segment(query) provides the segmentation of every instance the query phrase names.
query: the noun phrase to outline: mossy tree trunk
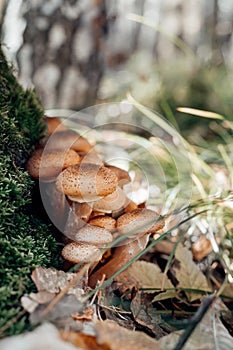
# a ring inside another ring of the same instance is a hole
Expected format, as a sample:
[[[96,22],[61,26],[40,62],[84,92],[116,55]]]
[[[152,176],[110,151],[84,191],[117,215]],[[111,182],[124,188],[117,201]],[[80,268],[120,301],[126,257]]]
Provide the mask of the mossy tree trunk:
[[[47,225],[33,214],[32,195],[34,184],[24,168],[26,162],[35,145],[43,136],[45,129],[42,119],[43,113],[42,106],[33,91],[24,91],[17,82],[13,74],[12,69],[7,63],[0,47],[0,133],[1,137],[0,148],[0,270],[0,336],[8,334],[15,334],[23,330],[28,326],[25,316],[13,324],[12,320],[20,313],[20,296],[32,290],[33,286],[30,277],[32,270],[37,266],[57,266],[58,256],[56,243]]]

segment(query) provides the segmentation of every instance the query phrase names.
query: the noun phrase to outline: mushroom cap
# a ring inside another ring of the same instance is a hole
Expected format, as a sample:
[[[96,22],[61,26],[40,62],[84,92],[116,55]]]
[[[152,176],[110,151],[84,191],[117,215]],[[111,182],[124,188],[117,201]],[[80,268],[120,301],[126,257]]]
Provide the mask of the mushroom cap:
[[[118,167],[111,165],[105,164],[106,167],[111,170],[115,173],[118,179],[118,184],[121,188],[122,187],[127,184],[131,182],[131,179],[128,172]]]
[[[165,224],[164,220],[156,221],[159,219],[159,215],[155,212],[149,209],[142,208],[138,208],[130,212],[128,212],[120,216],[117,220],[117,228],[120,232],[125,234],[129,232],[129,237],[132,238],[146,234],[150,233],[154,233],[162,229]]]
[[[102,259],[102,254],[100,250],[96,246],[88,244],[86,244],[75,242],[71,242],[64,246],[63,250],[62,251],[62,255],[64,259],[69,261],[73,263],[93,263],[97,262]]]
[[[50,135],[55,132],[57,132],[67,130],[67,127],[61,122],[60,118],[56,117],[50,117],[44,116],[44,119],[46,123],[47,127],[47,134]]]
[[[116,175],[112,171],[107,168],[103,166],[99,166],[94,164],[85,163],[83,164],[71,166],[66,169],[58,176],[57,181],[57,186],[60,191],[67,195],[81,197],[84,201],[87,199],[95,198],[99,196],[106,196],[116,190],[118,181]]]
[[[72,130],[65,130],[63,131],[55,132],[48,138],[43,142],[46,143],[46,144],[49,150],[56,149],[66,150],[70,148],[71,148],[76,151],[85,152],[89,152],[93,147],[85,138],[81,136],[76,132]]]
[[[107,230],[104,228],[87,224],[80,229],[78,231],[74,236],[74,241],[78,242],[85,243],[97,246],[102,246],[111,243],[113,239],[111,232]]]
[[[90,163],[97,164],[101,166],[104,165],[104,164],[101,158],[96,151],[92,149],[88,152],[78,152],[80,157],[80,163]]]
[[[56,150],[50,151],[46,151],[45,152],[43,148],[39,148],[34,151],[27,163],[26,169],[33,178],[47,179],[53,178],[57,176],[62,170],[72,165],[79,163],[80,159],[79,155],[75,151],[70,149],[66,151]]]
[[[106,213],[112,213],[113,211],[117,211],[124,207],[125,206],[127,202],[127,198],[123,190],[119,187],[117,187],[116,191],[93,203],[93,210],[94,210]]]
[[[99,216],[92,219],[87,222],[91,225],[92,225],[104,228],[110,231],[113,231],[116,227],[116,220],[109,216],[105,215],[103,216]]]
[[[131,200],[129,200],[128,203],[124,209],[125,214],[126,213],[134,210],[138,208],[138,205],[134,202]]]

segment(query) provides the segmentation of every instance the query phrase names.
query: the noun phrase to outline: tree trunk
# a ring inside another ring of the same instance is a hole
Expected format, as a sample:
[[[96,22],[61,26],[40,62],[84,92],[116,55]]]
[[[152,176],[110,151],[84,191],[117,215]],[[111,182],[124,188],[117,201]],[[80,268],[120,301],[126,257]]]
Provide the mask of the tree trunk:
[[[60,3],[59,1],[35,1],[23,0],[22,15],[26,22],[26,26],[23,35],[23,43],[18,52],[17,57],[20,72],[19,79],[24,85],[30,82],[35,86],[45,108],[64,108],[79,109],[85,106],[91,105],[95,101],[99,83],[103,73],[104,59],[103,61],[104,41],[108,31],[105,6],[105,0],[94,1],[90,0],[84,2],[71,0]]]

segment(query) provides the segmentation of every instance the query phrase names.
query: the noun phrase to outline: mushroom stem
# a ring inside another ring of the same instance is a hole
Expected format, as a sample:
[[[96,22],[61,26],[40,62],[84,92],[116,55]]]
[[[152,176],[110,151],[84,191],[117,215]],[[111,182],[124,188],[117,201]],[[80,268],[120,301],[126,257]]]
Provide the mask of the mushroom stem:
[[[99,280],[101,280],[102,276],[105,275],[107,279],[114,275],[118,271],[123,267],[131,260],[141,251],[145,248],[148,242],[149,238],[149,234],[146,234],[124,245],[116,247],[113,255],[112,259],[99,269],[95,272],[89,277],[89,287],[94,288]]]

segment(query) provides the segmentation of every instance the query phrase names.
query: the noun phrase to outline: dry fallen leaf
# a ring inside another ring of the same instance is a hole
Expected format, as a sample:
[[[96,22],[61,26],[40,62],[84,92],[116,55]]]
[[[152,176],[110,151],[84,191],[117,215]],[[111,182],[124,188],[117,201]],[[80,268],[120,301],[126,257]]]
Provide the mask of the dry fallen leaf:
[[[124,328],[111,321],[98,321],[95,326],[97,340],[98,344],[102,345],[107,346],[107,349],[112,350],[120,350],[118,349],[127,350],[162,350],[158,342],[142,332],[135,331],[131,331]]]
[[[224,295],[228,297],[233,298],[233,283],[228,283],[225,287],[223,291],[222,290],[222,295]]]
[[[166,289],[170,289],[174,288],[171,282],[168,278],[166,274],[162,273],[159,267],[152,263],[144,261],[136,261],[126,270],[121,280],[124,283],[129,283],[131,288],[134,285],[140,288],[148,289],[146,293],[152,293],[159,292],[159,294],[155,296],[152,302],[166,299],[176,297],[177,293],[174,289],[166,291]]]
[[[186,248],[179,244],[177,247],[175,254],[176,259],[180,262],[179,266],[174,266],[175,275],[178,281],[178,287],[190,289],[194,289],[207,291],[211,290],[207,282],[206,278],[195,263],[192,258],[192,253]],[[193,292],[185,292],[190,302],[200,298],[200,294]]]
[[[58,293],[74,278],[76,274],[74,273],[68,273],[54,269],[50,268],[45,269],[47,268],[37,267],[32,273],[32,279],[37,288],[38,291],[46,291],[50,293]],[[79,297],[83,294],[83,290],[81,289],[80,280],[79,280],[69,289],[67,294],[73,294],[78,296]]]
[[[233,339],[221,321],[218,315],[218,310],[222,307],[222,303],[220,299],[216,299],[215,306],[210,309],[199,324],[197,326],[185,345],[182,349],[183,350],[233,350]],[[179,339],[183,331],[178,331],[170,334],[160,339],[159,342],[163,350],[173,350]]]
[[[80,282],[75,280],[73,284],[71,283],[76,275],[75,273],[67,273],[54,269],[38,267],[32,272],[32,278],[38,290],[38,293],[31,293],[28,295],[24,295],[21,299],[21,304],[26,311],[30,313],[29,319],[32,325],[45,320],[52,322],[61,327],[68,325],[72,326],[76,330],[82,330],[82,321],[77,319],[76,320],[72,319],[72,314],[77,313],[81,316],[86,306],[87,305],[83,302],[84,290],[79,287]],[[45,312],[50,304],[67,286],[67,291],[57,303],[53,305],[50,311]]]
[[[158,339],[167,334],[175,330],[174,328],[167,324],[162,318],[160,312],[155,308],[151,307],[151,302],[146,299],[146,295],[140,291],[133,299],[130,306],[133,316],[135,320],[140,326],[153,333],[156,339]]]
[[[154,293],[157,289],[161,289],[161,290],[169,288],[173,288],[173,286],[171,282],[165,274],[161,272],[160,268],[156,265],[152,263],[144,261],[137,261],[131,265],[128,270],[128,273],[139,283],[140,287],[145,289],[149,288],[151,289],[155,289],[156,290],[150,290],[146,291],[149,292]]]

